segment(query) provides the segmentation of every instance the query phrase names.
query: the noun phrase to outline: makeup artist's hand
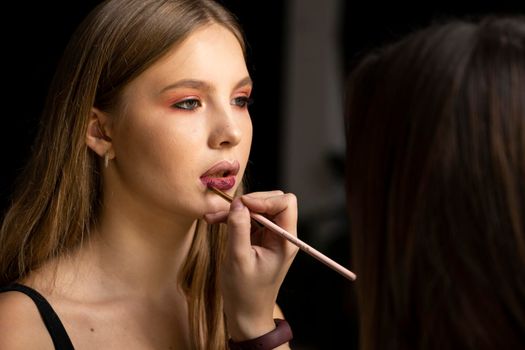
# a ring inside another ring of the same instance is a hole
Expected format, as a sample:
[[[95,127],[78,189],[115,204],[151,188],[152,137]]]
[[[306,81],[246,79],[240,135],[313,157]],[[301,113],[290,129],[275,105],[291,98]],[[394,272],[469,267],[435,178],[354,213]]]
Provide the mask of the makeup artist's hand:
[[[278,291],[293,260],[298,250],[296,246],[274,233],[250,220],[249,210],[253,212],[262,214],[293,235],[297,236],[297,206],[296,197],[292,194],[285,194],[281,191],[272,191],[247,194],[234,199],[230,207],[230,211],[208,214],[204,218],[211,223],[228,221],[228,239],[224,262],[221,268],[221,284],[224,300],[224,307],[228,324],[228,331],[234,340],[241,340],[254,338],[270,331],[276,327],[273,321]]]

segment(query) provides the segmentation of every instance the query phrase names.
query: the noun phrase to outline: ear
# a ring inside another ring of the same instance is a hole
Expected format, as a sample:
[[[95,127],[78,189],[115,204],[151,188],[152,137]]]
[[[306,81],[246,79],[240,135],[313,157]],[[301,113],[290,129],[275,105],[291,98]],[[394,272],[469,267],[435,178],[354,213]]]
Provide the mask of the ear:
[[[100,156],[103,157],[107,154],[111,160],[114,156],[112,145],[112,140],[110,136],[111,132],[110,125],[110,119],[107,114],[94,107],[91,110],[86,136],[86,142],[87,146]]]

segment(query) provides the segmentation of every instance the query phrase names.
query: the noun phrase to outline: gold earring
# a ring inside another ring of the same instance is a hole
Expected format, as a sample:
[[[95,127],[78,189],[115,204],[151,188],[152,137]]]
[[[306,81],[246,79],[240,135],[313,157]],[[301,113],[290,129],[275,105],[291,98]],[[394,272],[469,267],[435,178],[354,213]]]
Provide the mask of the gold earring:
[[[104,162],[105,168],[108,168],[109,162],[109,151],[107,151],[104,155]]]

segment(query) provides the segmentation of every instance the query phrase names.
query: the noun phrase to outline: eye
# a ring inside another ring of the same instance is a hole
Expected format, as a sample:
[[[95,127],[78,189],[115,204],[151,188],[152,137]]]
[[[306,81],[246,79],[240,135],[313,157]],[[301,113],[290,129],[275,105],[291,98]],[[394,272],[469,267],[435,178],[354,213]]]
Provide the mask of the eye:
[[[201,102],[197,99],[187,99],[175,103],[171,106],[174,108],[184,110],[194,110],[202,106]]]
[[[253,99],[251,97],[247,96],[238,96],[240,97],[236,97],[233,99],[231,104],[237,106],[241,108],[245,108],[253,103]]]

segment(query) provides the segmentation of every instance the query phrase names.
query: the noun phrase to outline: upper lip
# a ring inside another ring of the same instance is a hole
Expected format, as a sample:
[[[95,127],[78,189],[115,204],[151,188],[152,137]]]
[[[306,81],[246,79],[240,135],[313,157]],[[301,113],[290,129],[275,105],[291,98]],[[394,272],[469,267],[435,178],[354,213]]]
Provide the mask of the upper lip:
[[[238,160],[230,161],[223,160],[219,162],[214,165],[204,173],[201,177],[212,176],[212,175],[224,177],[227,176],[235,176],[239,172],[240,166]]]

